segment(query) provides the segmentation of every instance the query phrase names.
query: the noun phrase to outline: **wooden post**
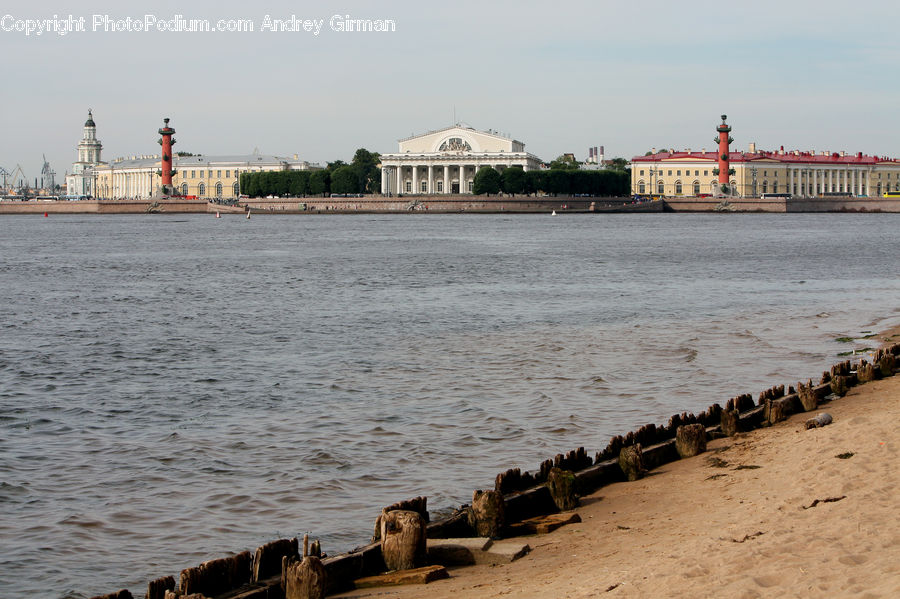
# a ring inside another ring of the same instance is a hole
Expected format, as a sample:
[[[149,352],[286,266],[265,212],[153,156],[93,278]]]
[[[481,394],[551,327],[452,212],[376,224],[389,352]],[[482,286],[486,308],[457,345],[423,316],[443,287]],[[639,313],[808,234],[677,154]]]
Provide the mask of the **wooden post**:
[[[475,490],[473,494],[473,498],[469,521],[470,525],[475,529],[476,535],[481,537],[498,538],[505,521],[505,506],[502,495],[494,490]]]
[[[175,589],[175,580],[173,576],[168,576],[148,582],[148,591],[146,595],[146,599],[165,599],[166,591]]]
[[[554,466],[548,474],[547,483],[546,483],[554,502],[559,510],[563,511],[575,509],[579,504],[578,499],[575,493],[575,475],[569,470],[563,470]]]
[[[811,379],[805,384],[801,382],[798,385],[798,397],[803,407],[804,411],[814,411],[818,406],[818,400]]]
[[[687,425],[679,426],[676,431],[676,449],[681,458],[691,457],[703,452],[706,450],[706,432],[705,427],[701,424],[691,424]]]
[[[739,414],[737,410],[732,409],[730,410],[726,409],[721,412],[721,426],[723,434],[730,437],[733,436],[740,431]]]
[[[427,557],[425,521],[418,512],[405,510],[393,510],[381,515],[381,541],[382,555],[388,570],[405,570],[417,568],[426,565]]]
[[[642,449],[640,444],[636,444],[627,447],[623,447],[619,455],[618,462],[620,467],[629,481],[634,481],[643,477],[646,472],[646,470],[643,464]]]
[[[771,425],[786,419],[783,401],[778,400],[765,399],[764,417],[766,422]]]
[[[310,556],[305,557],[301,560],[285,555],[282,559],[282,583],[285,599],[324,599],[326,586],[326,574],[324,566],[318,558]]]

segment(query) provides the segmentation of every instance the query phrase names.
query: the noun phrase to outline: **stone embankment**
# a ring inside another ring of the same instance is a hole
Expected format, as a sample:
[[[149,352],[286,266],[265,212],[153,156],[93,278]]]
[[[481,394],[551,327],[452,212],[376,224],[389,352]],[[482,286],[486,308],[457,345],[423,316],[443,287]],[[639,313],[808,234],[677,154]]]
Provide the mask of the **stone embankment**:
[[[818,384],[810,380],[786,388],[783,384],[761,392],[756,401],[748,393],[729,399],[723,407],[716,403],[698,415],[687,413],[673,415],[665,426],[649,424],[625,435],[613,437],[605,448],[591,457],[583,447],[544,461],[534,473],[511,469],[497,475],[493,489],[474,491],[472,503],[439,520],[430,523],[426,497],[418,497],[383,508],[376,520],[373,541],[346,554],[325,557],[318,544],[304,539],[302,556],[297,538],[272,541],[257,548],[253,554],[247,551],[182,570],[178,580],[169,575],[149,582],[146,599],[294,599],[320,597],[350,589],[395,584],[425,583],[448,576],[445,566],[485,563],[508,563],[530,551],[528,545],[515,537],[528,534],[541,534],[581,519],[571,510],[579,504],[577,499],[611,483],[641,479],[647,472],[665,464],[704,452],[708,438],[732,436],[782,421],[792,414],[815,411],[822,404],[842,396],[853,386],[896,374],[900,342],[875,352],[871,361],[841,362],[824,372]],[[93,599],[132,599],[131,592],[124,590]],[[820,414],[806,423],[810,427],[825,426],[831,421]]]

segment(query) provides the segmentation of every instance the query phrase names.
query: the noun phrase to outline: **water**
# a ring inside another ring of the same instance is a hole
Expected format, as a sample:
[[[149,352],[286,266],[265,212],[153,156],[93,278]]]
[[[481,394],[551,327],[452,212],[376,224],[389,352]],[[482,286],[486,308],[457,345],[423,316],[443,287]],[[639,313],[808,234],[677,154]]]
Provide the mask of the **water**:
[[[3,217],[0,228],[0,597],[84,597],[126,588],[141,596],[149,580],[284,536],[312,533],[331,554],[365,542],[380,507],[419,494],[428,495],[430,509],[456,507],[508,467],[535,470],[541,460],[583,445],[590,454],[603,449],[611,436],[737,395],[820,375],[845,350],[877,342],[838,343],[836,337],[860,337],[900,321],[899,215],[645,215],[394,215],[215,218],[205,215]]]

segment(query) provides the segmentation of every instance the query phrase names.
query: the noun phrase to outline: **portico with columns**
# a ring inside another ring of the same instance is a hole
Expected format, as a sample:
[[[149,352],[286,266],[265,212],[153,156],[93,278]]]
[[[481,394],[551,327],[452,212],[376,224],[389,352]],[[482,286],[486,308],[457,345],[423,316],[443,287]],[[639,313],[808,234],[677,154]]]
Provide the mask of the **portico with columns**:
[[[398,153],[381,154],[382,182],[381,195],[415,195],[466,194],[471,193],[475,175],[480,168],[487,166],[499,171],[514,166],[520,166],[526,171],[540,168],[540,159],[524,150],[525,144],[494,131],[478,131],[461,123],[453,126],[400,140]]]

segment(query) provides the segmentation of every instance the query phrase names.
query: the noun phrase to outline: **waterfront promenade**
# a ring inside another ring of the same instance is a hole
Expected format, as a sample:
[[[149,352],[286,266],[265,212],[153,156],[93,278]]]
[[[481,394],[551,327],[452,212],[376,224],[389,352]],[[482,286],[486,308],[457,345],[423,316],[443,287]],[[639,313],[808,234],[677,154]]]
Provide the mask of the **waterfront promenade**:
[[[596,212],[600,213],[621,212],[764,212],[768,213],[869,212],[900,213],[900,198],[858,198],[848,197],[775,199],[733,198],[724,203],[720,198],[664,198],[659,201],[636,203],[629,198],[601,198],[562,196],[456,196],[438,195],[389,197],[378,196],[346,197],[262,198],[241,199],[238,206],[222,205],[207,201],[182,199],[142,200],[20,201],[0,201],[0,214],[134,214],[149,213],[172,214],[201,213],[242,213],[247,212],[284,214],[353,213],[404,213],[408,212],[449,213],[487,213]]]

